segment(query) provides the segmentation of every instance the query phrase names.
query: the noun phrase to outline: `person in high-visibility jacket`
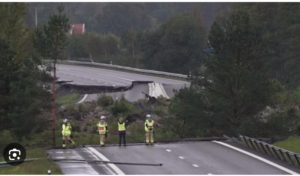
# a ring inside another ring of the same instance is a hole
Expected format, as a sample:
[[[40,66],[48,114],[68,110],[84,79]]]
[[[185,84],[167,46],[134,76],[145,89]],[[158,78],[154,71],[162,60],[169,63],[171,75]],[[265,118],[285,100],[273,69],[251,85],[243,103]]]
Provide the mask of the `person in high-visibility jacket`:
[[[63,143],[62,147],[65,148],[66,148],[66,140],[68,140],[71,144],[72,142],[73,147],[75,147],[75,142],[71,139],[70,135],[71,137],[72,127],[70,123],[69,123],[67,119],[64,119],[62,127],[62,134],[63,138],[62,136]]]
[[[122,139],[123,141],[124,146],[126,146],[126,122],[124,122],[123,118],[120,118],[118,122],[118,126],[119,138],[119,145],[121,148]]]
[[[152,120],[152,118],[150,114],[149,114],[146,116],[147,118],[144,125],[145,127],[145,131],[146,135],[145,133],[146,139],[146,145],[149,145],[149,142],[151,146],[154,142],[153,132],[154,120]]]
[[[105,120],[105,116],[101,116],[100,121],[97,125],[100,138],[100,146],[105,146],[105,138],[107,138],[108,129],[107,124]]]

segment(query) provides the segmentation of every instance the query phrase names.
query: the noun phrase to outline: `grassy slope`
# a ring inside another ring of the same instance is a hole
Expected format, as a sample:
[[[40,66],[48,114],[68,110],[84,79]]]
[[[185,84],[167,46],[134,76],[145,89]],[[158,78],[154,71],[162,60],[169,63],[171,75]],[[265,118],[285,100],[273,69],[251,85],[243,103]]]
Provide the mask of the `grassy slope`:
[[[67,104],[74,103],[74,101],[75,101],[79,98],[79,94],[70,94],[72,95],[67,95],[60,97],[57,101],[58,104]]]
[[[299,153],[300,155],[300,137],[289,137],[289,138],[283,141],[278,142],[277,141],[274,145],[281,148],[297,153]]]
[[[12,166],[4,167],[0,169],[0,175],[11,174],[23,174],[21,175],[28,174],[35,174],[46,175],[48,170],[51,170],[52,174],[62,174],[61,170],[60,169],[53,161],[49,160],[41,160],[39,161],[25,162],[18,166]],[[45,150],[38,148],[36,149],[28,150],[27,153],[27,158],[46,158],[47,156],[47,154]],[[0,158],[1,161],[4,158]]]

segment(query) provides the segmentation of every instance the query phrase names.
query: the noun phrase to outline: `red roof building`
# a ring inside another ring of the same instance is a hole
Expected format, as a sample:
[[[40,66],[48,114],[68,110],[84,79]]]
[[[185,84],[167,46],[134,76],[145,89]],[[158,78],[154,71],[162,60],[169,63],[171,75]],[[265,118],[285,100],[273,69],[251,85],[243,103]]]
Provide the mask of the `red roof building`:
[[[71,35],[80,34],[84,34],[85,32],[85,23],[81,23],[83,24],[71,24],[71,28],[70,33]]]

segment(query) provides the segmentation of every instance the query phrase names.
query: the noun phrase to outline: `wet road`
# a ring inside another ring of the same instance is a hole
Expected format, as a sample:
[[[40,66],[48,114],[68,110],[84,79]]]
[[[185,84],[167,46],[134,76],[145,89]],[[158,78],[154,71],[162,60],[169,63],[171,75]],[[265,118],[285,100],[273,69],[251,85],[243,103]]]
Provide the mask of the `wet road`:
[[[284,175],[296,173],[300,173],[298,169],[293,169],[287,164],[282,163],[277,167],[247,155],[238,151],[215,142],[188,142],[184,143],[162,144],[151,146],[146,146],[142,145],[122,147],[106,147],[104,148],[96,147],[78,148],[71,151],[77,153],[63,153],[63,155],[54,152],[65,152],[62,150],[53,150],[49,151],[52,157],[58,156],[69,157],[77,156],[88,160],[92,158],[98,158],[102,160],[108,160],[116,162],[125,162],[146,163],[153,164],[162,163],[164,166],[152,166],[118,165],[109,166],[105,164],[88,164],[84,167],[81,165],[77,167],[72,163],[79,170],[76,172],[83,174],[94,174],[95,172],[99,174],[127,174],[134,175],[138,174],[145,175],[150,175],[157,174],[164,175],[168,174],[201,175],[218,175],[222,174],[231,175],[253,175],[251,174],[260,175],[266,174],[271,175]],[[67,174],[74,174],[68,172],[68,168],[62,171]],[[62,167],[67,168],[64,164]]]

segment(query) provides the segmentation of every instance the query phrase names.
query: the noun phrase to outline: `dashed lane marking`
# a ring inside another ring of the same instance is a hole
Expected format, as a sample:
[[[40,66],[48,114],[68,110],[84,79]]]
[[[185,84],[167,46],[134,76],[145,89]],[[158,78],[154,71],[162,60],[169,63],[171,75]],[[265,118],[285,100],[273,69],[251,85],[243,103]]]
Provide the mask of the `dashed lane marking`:
[[[184,157],[180,156],[179,157],[180,159],[184,159]]]
[[[166,149],[167,152],[171,152],[171,150],[170,149]]]
[[[195,164],[192,165],[197,168],[199,167],[199,166]]]

